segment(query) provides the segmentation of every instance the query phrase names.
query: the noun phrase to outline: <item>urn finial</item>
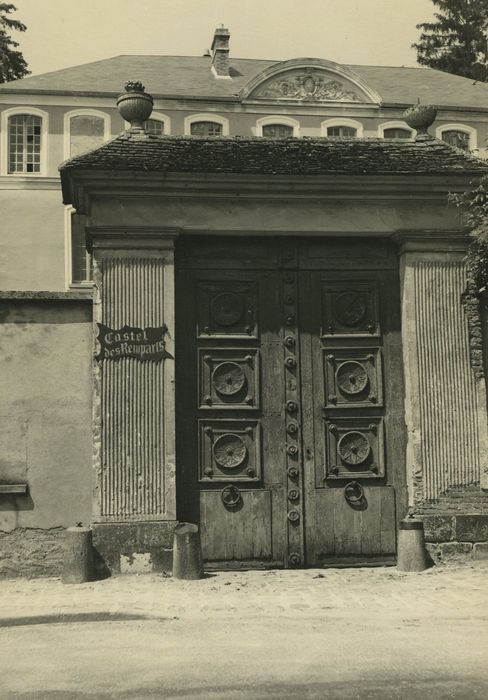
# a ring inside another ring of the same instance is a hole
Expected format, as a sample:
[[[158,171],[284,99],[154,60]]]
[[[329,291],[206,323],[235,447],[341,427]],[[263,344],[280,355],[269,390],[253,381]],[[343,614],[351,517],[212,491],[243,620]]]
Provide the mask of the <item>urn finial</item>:
[[[117,103],[118,111],[125,121],[129,122],[130,126],[130,130],[144,131],[144,122],[150,117],[153,107],[153,99],[151,95],[145,92],[144,85],[139,81],[130,80],[124,85],[125,91],[117,99]]]
[[[437,110],[434,106],[418,104],[407,109],[403,115],[408,126],[417,131],[417,138],[424,139],[429,137],[428,129],[435,121],[437,114]]]

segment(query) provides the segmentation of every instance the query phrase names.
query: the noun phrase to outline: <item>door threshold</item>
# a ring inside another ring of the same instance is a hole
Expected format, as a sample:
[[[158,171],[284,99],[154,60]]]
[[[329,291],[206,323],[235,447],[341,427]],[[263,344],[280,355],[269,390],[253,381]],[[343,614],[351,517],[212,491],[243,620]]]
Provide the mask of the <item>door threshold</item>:
[[[337,557],[323,558],[320,563],[310,568],[352,568],[373,567],[396,566],[396,556],[394,555],[387,557],[357,557],[351,556]]]
[[[236,571],[259,570],[280,569],[284,568],[282,562],[278,562],[240,561],[204,561],[204,568],[208,571]]]
[[[396,555],[388,557],[364,557],[346,556],[325,558],[319,563],[312,565],[301,567],[293,567],[288,570],[298,570],[336,568],[358,568],[381,567],[391,567],[396,566]],[[215,561],[211,562],[204,562],[204,567],[206,571],[238,571],[261,570],[284,569],[283,562],[233,561]]]

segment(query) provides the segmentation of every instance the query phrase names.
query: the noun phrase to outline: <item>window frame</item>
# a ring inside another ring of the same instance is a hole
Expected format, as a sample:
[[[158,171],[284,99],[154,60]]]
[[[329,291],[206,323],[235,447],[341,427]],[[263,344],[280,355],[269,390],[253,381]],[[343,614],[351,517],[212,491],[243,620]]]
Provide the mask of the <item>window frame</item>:
[[[356,120],[351,119],[347,118],[330,118],[332,119],[327,119],[321,122],[321,137],[327,137],[327,131],[329,127],[340,127],[342,126],[356,129],[356,136],[351,138],[362,138],[364,134],[364,127],[362,123]],[[328,137],[331,138],[338,138],[336,137]]]
[[[150,116],[147,121],[152,120],[164,123],[163,124],[163,135],[165,136],[171,134],[171,118],[163,113],[157,112],[152,112]]]
[[[385,139],[384,131],[390,129],[403,129],[410,132],[410,140],[414,139],[417,133],[416,130],[412,129],[405,121],[399,120],[392,120],[378,125],[378,137]]]
[[[270,116],[263,117],[256,120],[255,135],[259,137],[263,137],[263,127],[270,125],[278,125],[289,126],[293,128],[293,132],[292,136],[296,138],[300,137],[300,122],[294,118],[283,115],[268,115]]]
[[[22,178],[33,178],[46,177],[48,172],[48,154],[49,114],[45,111],[35,107],[27,106],[18,106],[2,111],[1,117],[0,150],[0,175],[3,176]],[[9,122],[11,117],[21,115],[41,117],[40,163],[40,167],[39,172],[9,172]]]
[[[65,228],[65,271],[66,285],[67,289],[85,288],[93,286],[93,279],[89,277],[83,281],[73,281],[72,273],[73,271],[73,257],[72,234],[72,215],[77,213],[75,208],[70,205],[64,206]],[[91,270],[91,256],[86,250],[87,262],[87,271]]]
[[[152,112],[148,119],[151,120],[159,121],[163,122],[164,126],[164,135],[171,135],[171,118],[167,115],[163,113],[159,112]],[[130,123],[124,120],[124,127],[126,131],[131,128]]]
[[[478,142],[477,131],[476,129],[465,124],[457,123],[440,124],[436,129],[436,139],[443,141],[442,134],[446,131],[459,131],[467,134],[469,138],[469,146],[468,153],[478,150]]]
[[[196,122],[212,122],[220,124],[222,127],[222,132],[221,136],[229,136],[229,119],[213,113],[200,113],[190,115],[184,118],[184,135],[191,136],[191,125]],[[211,138],[219,138],[218,136]]]
[[[70,122],[73,117],[82,116],[89,116],[101,118],[103,119],[104,125],[103,141],[104,143],[111,139],[111,120],[109,114],[95,109],[85,108],[79,108],[81,109],[72,110],[64,114],[63,131],[64,138],[63,141],[63,150],[64,160],[71,158],[70,151],[70,145],[71,131]]]

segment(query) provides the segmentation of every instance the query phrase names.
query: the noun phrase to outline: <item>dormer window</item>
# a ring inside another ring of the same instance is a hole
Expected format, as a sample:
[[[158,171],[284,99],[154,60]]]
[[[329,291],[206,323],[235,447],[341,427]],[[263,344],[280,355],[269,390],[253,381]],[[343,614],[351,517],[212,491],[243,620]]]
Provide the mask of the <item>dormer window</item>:
[[[451,123],[438,126],[436,129],[436,137],[450,145],[466,152],[474,151],[478,149],[477,136],[477,132],[474,128],[464,124],[458,123]]]
[[[388,139],[398,139],[407,140],[411,139],[411,131],[403,128],[388,128],[383,130],[383,138]]]
[[[256,127],[252,131],[254,135],[271,138],[275,138],[300,137],[300,124],[297,120],[287,116],[281,115],[270,115],[268,116],[259,118],[256,122]]]
[[[266,124],[262,126],[262,136],[270,138],[281,138],[292,137],[294,134],[294,130],[293,126],[288,125],[284,124],[275,123],[273,124]]]
[[[70,158],[75,157],[88,151],[97,148],[110,138],[110,118],[108,114],[94,109],[84,108],[67,112],[64,116],[64,158]]]
[[[228,119],[217,114],[213,113],[200,113],[187,116],[184,120],[184,134],[204,137],[217,137],[229,135],[229,123]]]
[[[152,119],[148,119],[144,124],[144,128],[146,133],[159,136],[164,134],[164,123],[161,121]]]
[[[216,122],[208,121],[198,121],[192,123],[190,129],[191,136],[192,135],[208,137],[215,137],[222,136],[222,125]]]
[[[161,119],[156,119],[152,118],[147,120],[144,124],[144,128],[147,133],[152,135],[161,136],[167,133],[166,127],[165,120]]]
[[[17,114],[10,117],[8,121],[8,173],[26,174],[33,173],[40,173],[41,169],[41,149],[42,127],[42,117],[31,114]]]
[[[361,122],[351,119],[343,117],[326,119],[321,124],[321,136],[326,137],[359,138],[363,136],[363,126]]]
[[[470,151],[470,143],[469,134],[466,132],[458,130],[446,130],[442,132],[442,140],[452,146],[460,149],[466,151]]]
[[[336,126],[329,126],[327,129],[327,137],[336,137],[353,138],[357,136],[357,129],[353,127],[349,126],[341,125]]]
[[[378,136],[387,140],[398,139],[406,141],[411,140],[415,137],[416,132],[408,126],[406,122],[399,120],[392,120],[392,121],[380,123],[378,127]]]
[[[74,157],[96,148],[102,145],[104,141],[105,126],[103,117],[87,114],[78,114],[70,117],[69,124],[69,157]]]

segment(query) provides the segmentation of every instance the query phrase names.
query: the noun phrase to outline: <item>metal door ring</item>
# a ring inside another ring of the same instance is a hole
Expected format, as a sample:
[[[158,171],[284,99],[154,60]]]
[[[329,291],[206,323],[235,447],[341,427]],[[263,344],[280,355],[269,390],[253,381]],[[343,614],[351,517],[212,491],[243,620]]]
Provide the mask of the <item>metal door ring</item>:
[[[235,507],[240,503],[241,499],[241,494],[239,490],[236,486],[232,485],[228,485],[222,489],[221,494],[221,499],[223,503],[226,507]]]
[[[350,481],[345,485],[344,490],[344,496],[346,501],[351,505],[356,505],[364,500],[364,491],[362,485],[355,481]]]

